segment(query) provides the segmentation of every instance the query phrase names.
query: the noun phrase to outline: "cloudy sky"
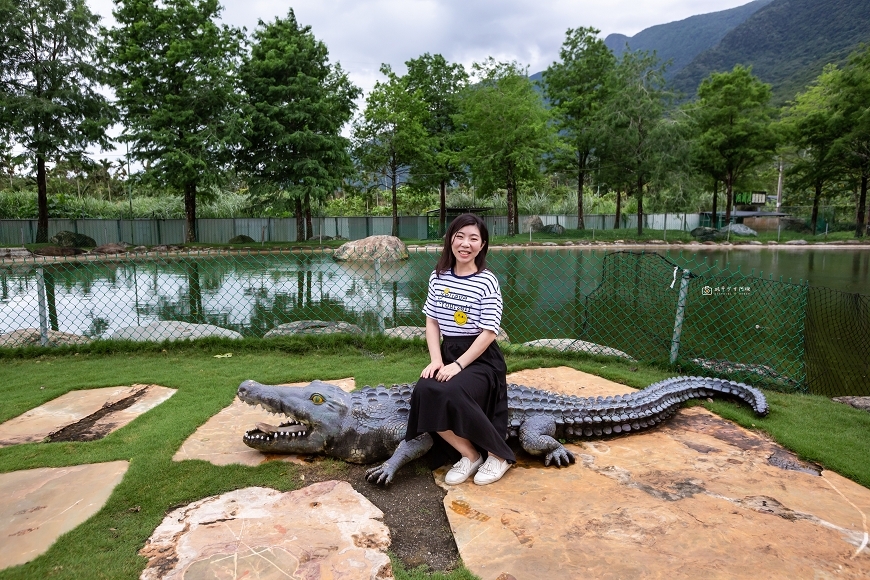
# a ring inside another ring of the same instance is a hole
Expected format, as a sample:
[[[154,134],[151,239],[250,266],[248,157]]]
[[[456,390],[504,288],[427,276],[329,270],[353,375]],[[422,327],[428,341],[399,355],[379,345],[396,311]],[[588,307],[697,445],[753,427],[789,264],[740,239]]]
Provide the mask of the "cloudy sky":
[[[516,60],[529,67],[530,74],[542,70],[556,59],[567,28],[593,26],[601,30],[603,35],[621,33],[630,36],[647,27],[746,4],[750,0],[301,0],[290,3],[279,0],[222,0],[225,7],[222,17],[226,23],[253,31],[259,20],[268,21],[286,14],[291,5],[300,24],[312,26],[313,34],[328,45],[331,60],[340,62],[356,84],[368,91],[380,77],[378,70],[381,63],[388,63],[399,72],[404,72],[403,63],[424,53],[439,53],[449,60],[467,65],[491,56],[501,60]],[[92,10],[103,16],[106,24],[111,22],[112,0],[87,0]]]

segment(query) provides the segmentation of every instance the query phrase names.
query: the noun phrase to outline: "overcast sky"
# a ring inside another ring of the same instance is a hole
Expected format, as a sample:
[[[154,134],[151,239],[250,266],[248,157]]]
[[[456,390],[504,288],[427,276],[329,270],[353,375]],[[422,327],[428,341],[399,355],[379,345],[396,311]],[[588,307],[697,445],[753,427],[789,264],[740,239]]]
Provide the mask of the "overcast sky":
[[[382,63],[389,63],[398,72],[404,72],[404,62],[427,52],[441,54],[450,61],[468,65],[492,56],[499,60],[516,60],[529,67],[530,74],[542,70],[555,60],[567,29],[588,26],[599,28],[603,34],[620,33],[631,36],[648,27],[746,4],[749,0],[303,0],[290,3],[279,0],[223,0],[224,10],[222,17],[225,23],[252,31],[260,20],[269,21],[279,16],[285,17],[291,5],[300,24],[312,26],[313,34],[328,45],[331,60],[340,62],[355,83],[367,91],[381,78],[378,69]],[[91,9],[104,17],[104,23],[110,24],[112,0],[88,0]]]

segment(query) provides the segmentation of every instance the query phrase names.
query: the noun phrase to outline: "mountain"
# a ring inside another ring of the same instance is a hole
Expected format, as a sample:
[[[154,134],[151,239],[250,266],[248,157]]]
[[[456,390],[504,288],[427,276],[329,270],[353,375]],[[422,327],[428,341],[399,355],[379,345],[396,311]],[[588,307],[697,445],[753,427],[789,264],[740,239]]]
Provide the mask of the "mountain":
[[[714,47],[730,32],[748,19],[773,0],[756,0],[745,5],[723,11],[693,16],[679,21],[653,26],[643,30],[632,37],[619,34],[609,34],[604,41],[617,57],[626,51],[626,46],[631,50],[654,51],[663,62],[670,60],[672,65],[666,71],[666,78],[671,78],[693,60],[699,54]]]
[[[791,99],[819,74],[826,63],[844,63],[850,53],[859,48],[860,44],[870,42],[870,0],[774,0],[762,7],[724,36],[717,45],[704,51],[673,76],[673,86],[687,96],[694,95],[700,82],[712,72],[730,71],[736,64],[751,65],[754,74],[764,81],[773,85],[774,101],[780,103]]]

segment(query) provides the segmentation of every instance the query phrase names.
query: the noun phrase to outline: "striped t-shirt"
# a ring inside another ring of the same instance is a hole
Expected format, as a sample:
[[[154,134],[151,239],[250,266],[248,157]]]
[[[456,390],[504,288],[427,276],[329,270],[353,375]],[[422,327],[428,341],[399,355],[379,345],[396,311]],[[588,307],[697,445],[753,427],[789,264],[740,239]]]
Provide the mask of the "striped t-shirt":
[[[475,336],[483,330],[491,330],[498,335],[503,305],[499,284],[495,275],[489,270],[467,276],[456,276],[452,269],[437,276],[435,271],[430,275],[427,298],[423,310],[424,315],[437,321],[443,336]]]

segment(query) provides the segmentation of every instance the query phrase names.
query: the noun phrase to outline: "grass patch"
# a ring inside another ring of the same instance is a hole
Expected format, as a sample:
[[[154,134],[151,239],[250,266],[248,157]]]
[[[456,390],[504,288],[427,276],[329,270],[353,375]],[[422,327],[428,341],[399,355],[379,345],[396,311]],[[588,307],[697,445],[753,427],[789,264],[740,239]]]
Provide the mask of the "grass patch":
[[[0,449],[0,472],[121,460],[131,462],[127,474],[99,513],[60,538],[45,554],[25,565],[0,571],[0,580],[43,578],[137,578],[147,562],[136,554],[168,511],[201,498],[249,486],[264,486],[288,492],[301,486],[300,466],[276,461],[253,467],[235,465],[219,467],[203,461],[172,462],[171,458],[186,438],[208,419],[232,402],[239,383],[249,377],[268,384],[355,376],[357,385],[413,382],[429,358],[424,343],[377,337],[328,337],[233,341],[214,339],[193,342],[154,344],[108,342],[50,350],[40,349],[0,350],[0,423],[72,390],[152,382],[179,390],[172,398],[101,440],[84,443],[34,443]],[[866,449],[870,448],[870,414],[819,397],[770,393],[771,416],[760,420],[744,407],[721,402],[705,403],[711,410],[746,427],[760,429],[800,455],[870,487],[870,466],[866,461]],[[505,346],[509,371],[565,365],[640,388],[673,374],[666,369],[586,355]],[[396,578],[469,580],[474,576],[462,566],[448,574],[405,568],[394,558]],[[327,461],[324,466],[339,475],[347,467],[339,461]],[[232,351],[230,358],[213,358]]]

